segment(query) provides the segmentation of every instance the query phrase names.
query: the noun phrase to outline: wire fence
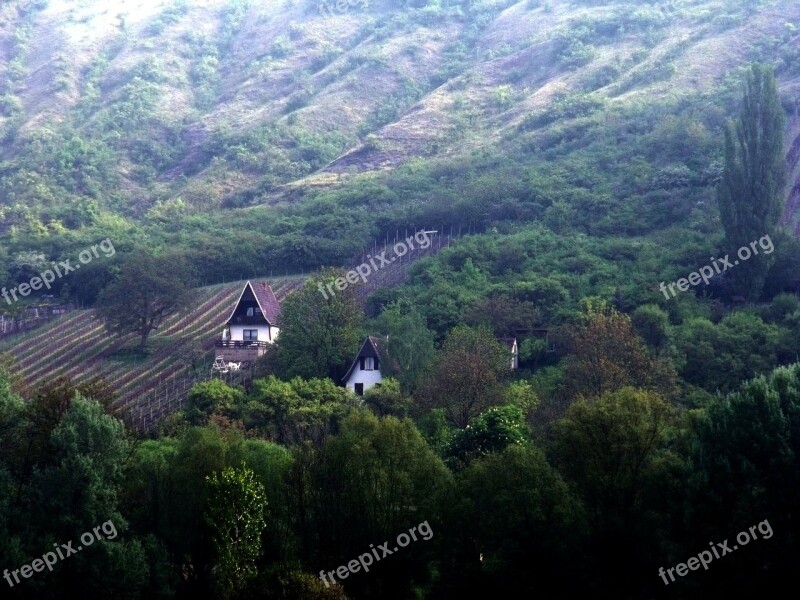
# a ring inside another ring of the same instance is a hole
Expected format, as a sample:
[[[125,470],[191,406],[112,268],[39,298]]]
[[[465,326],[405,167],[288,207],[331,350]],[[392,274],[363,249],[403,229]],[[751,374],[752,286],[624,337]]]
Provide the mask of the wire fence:
[[[0,314],[0,338],[31,330],[37,328],[60,318],[76,309],[75,304],[60,304],[54,305],[34,306],[25,308],[20,315],[12,315]]]

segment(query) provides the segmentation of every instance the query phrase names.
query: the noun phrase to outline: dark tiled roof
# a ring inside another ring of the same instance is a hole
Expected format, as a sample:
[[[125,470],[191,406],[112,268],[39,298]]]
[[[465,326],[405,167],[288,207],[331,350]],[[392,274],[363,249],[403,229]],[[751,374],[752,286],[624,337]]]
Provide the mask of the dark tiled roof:
[[[251,286],[264,316],[271,325],[275,325],[280,317],[281,311],[281,307],[271,287],[268,282],[258,282],[254,284],[248,283]]]
[[[262,312],[262,316],[265,318],[269,325],[275,326],[281,314],[281,307],[271,287],[268,282],[258,282],[254,284],[248,281],[244,287],[226,323],[230,325],[238,307],[249,288],[254,296]]]
[[[350,367],[342,380],[347,381],[356,367],[361,357],[375,357],[379,359],[381,364],[378,370],[384,365],[388,364],[389,359],[386,347],[387,339],[373,336],[367,336],[362,344],[360,349]]]

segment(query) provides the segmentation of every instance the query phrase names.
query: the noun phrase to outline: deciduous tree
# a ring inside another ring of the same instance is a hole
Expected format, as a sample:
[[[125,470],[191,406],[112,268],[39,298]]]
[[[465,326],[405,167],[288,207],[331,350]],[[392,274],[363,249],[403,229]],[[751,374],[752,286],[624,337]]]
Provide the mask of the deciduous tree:
[[[340,420],[359,405],[359,401],[344,388],[336,385],[331,379],[318,378],[307,380],[297,377],[288,382],[270,376],[265,379],[255,381],[244,412],[246,425],[261,434],[285,445],[295,444],[303,442],[312,442],[317,445],[321,444],[329,434],[337,428]]]
[[[409,392],[413,390],[419,378],[434,356],[434,333],[428,329],[423,315],[413,306],[408,303],[396,302],[386,306],[374,323],[376,333],[388,338],[386,349],[389,360],[384,363],[381,368],[398,379],[404,391]]]
[[[139,335],[141,349],[145,348],[150,334],[155,330],[170,316],[177,312],[184,310],[187,306],[192,278],[190,269],[185,262],[176,257],[167,257],[157,258],[143,252],[137,252],[130,257],[123,268],[119,279],[104,289],[100,296],[98,306],[99,312],[105,321],[107,329],[119,333],[135,333]]]
[[[635,332],[630,317],[606,306],[595,309],[590,308],[586,314],[586,323],[575,331],[572,337],[573,354],[566,359],[566,379],[573,395],[596,396],[628,386],[658,389],[668,394],[672,392],[674,385],[674,370],[669,362],[653,360],[649,355],[642,340]]]
[[[255,563],[261,552],[261,534],[266,524],[265,515],[267,504],[264,486],[256,480],[252,470],[243,465],[240,469],[227,468],[220,473],[206,478],[210,491],[206,519],[213,532],[213,541],[217,554],[217,563],[213,571],[221,598],[236,597],[248,580],[257,573]]]
[[[277,373],[282,379],[328,377],[336,382],[340,381],[357,351],[360,338],[359,326],[363,315],[357,304],[353,289],[347,288],[332,295],[320,291],[319,286],[335,280],[335,273],[327,271],[317,279],[311,279],[298,291],[287,297],[283,304],[279,323],[281,331],[276,343],[274,362]]]
[[[510,372],[511,355],[507,348],[497,341],[490,330],[459,326],[449,332],[418,395],[423,407],[428,409],[443,408],[449,421],[460,428],[466,427],[470,419],[502,400],[502,381]]]

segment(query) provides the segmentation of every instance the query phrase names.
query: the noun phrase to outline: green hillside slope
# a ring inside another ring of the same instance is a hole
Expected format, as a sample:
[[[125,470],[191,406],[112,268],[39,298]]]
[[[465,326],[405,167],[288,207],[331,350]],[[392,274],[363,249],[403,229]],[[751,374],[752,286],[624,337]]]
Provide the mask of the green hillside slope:
[[[173,383],[170,411],[165,405],[158,417],[177,408],[184,399],[191,383],[208,377],[213,356],[213,345],[245,282],[235,283],[198,289],[193,296],[197,303],[186,312],[170,318],[152,335],[148,355],[141,356],[134,352],[137,342],[136,335],[110,336],[93,310],[82,310],[71,313],[45,327],[6,339],[0,348],[14,358],[18,372],[28,386],[36,389],[61,377],[68,377],[77,383],[96,377],[102,377],[118,397],[114,407],[138,416],[148,414],[143,426],[150,426],[150,404],[159,401],[155,391]],[[304,280],[277,278],[272,283],[280,301]]]
[[[764,2],[676,1],[667,3],[627,2],[376,2],[324,17],[314,2],[267,3],[232,0],[120,3],[15,0],[0,11],[0,228],[24,239],[90,230],[130,238],[129,217],[155,235],[167,228],[213,236],[205,215],[224,231],[258,231],[288,244],[300,225],[309,256],[291,256],[271,246],[264,251],[279,268],[301,269],[343,260],[402,220],[404,226],[431,216],[439,189],[417,192],[417,197],[386,194],[365,184],[387,182],[380,174],[404,166],[418,174],[421,165],[466,165],[466,170],[498,170],[497,165],[472,163],[501,155],[528,167],[546,160],[568,170],[581,167],[581,151],[597,140],[597,125],[631,141],[608,165],[611,186],[631,177],[709,179],[721,122],[732,110],[737,70],[753,59],[777,64],[787,105],[800,86],[797,29],[800,6],[787,0]],[[668,147],[650,155],[642,148],[656,115],[663,133],[691,144],[688,164],[677,164]],[[325,199],[343,216],[309,224],[318,190],[343,187],[343,194]],[[390,224],[367,220],[342,234],[342,220],[362,214],[365,194]],[[230,208],[288,203],[302,208],[279,212],[266,224],[252,224],[273,212],[239,213]],[[651,172],[627,173],[625,163],[648,162]],[[614,190],[612,200],[624,202],[627,190]],[[687,108],[696,122],[686,123]]]

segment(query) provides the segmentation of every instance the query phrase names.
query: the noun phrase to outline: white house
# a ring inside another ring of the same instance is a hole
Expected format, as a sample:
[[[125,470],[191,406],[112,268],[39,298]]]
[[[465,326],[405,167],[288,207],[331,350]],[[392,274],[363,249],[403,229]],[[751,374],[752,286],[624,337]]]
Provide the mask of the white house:
[[[244,287],[230,316],[225,324],[221,339],[216,342],[217,354],[227,361],[252,361],[263,354],[268,346],[273,343],[279,334],[277,323],[281,312],[281,308],[269,283],[265,282],[252,283],[248,281]]]
[[[499,340],[509,351],[511,355],[510,362],[510,370],[517,370],[519,367],[519,349],[518,345],[517,338],[502,338]]]
[[[385,357],[385,350],[386,340],[369,335],[364,341],[355,359],[343,379],[347,388],[359,395],[363,395],[365,391],[376,385],[380,385],[384,379],[380,370],[383,363],[382,356]]]

